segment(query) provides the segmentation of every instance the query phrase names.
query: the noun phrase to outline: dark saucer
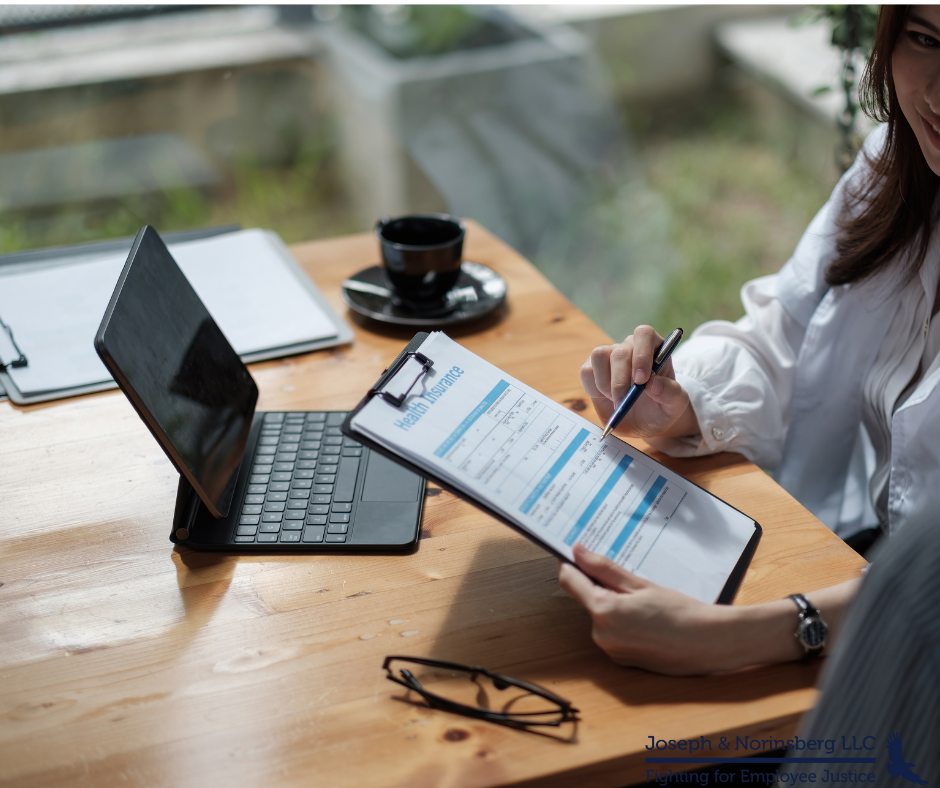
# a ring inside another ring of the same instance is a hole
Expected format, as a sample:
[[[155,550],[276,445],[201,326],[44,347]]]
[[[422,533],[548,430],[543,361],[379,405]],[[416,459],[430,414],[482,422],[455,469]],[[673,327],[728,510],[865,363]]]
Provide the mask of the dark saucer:
[[[382,266],[376,265],[359,272],[344,282],[341,291],[342,299],[350,309],[364,316],[383,323],[417,327],[450,326],[471,322],[492,313],[504,302],[507,289],[505,280],[491,269],[481,264],[466,261],[461,264],[461,272],[457,282],[441,301],[433,304],[417,306],[405,303],[392,293],[385,279]]]

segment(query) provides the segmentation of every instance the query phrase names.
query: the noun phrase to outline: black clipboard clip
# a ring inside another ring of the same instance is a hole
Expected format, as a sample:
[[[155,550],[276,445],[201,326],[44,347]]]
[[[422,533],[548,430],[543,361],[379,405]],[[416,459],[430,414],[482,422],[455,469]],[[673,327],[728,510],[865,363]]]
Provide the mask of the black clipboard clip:
[[[384,375],[380,385],[384,386],[395,377],[409,359],[413,358],[423,366],[405,391],[398,396],[378,387],[370,389],[369,396],[378,396],[395,407],[400,408],[410,392],[418,382],[433,366],[433,361],[425,355],[416,351],[401,355],[396,361],[395,365]]]
[[[10,343],[15,351],[19,356],[6,364],[0,358],[0,371],[4,371],[7,367],[16,368],[20,368],[28,366],[28,361],[25,355],[16,343],[13,334],[11,327],[9,326],[0,319],[0,327],[7,333]]]

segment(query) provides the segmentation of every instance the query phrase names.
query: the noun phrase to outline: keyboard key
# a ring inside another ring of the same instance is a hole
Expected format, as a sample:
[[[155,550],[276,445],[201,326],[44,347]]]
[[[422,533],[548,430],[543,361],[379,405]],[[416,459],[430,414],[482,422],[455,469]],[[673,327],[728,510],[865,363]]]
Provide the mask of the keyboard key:
[[[328,485],[333,484],[336,480],[336,474],[321,474],[319,473],[315,476],[314,483],[318,485]]]
[[[315,484],[313,488],[313,493],[319,495],[331,495],[333,492],[333,485]]]
[[[331,500],[331,495],[327,494],[312,494],[309,500],[310,504],[329,504]]]
[[[299,449],[306,451],[311,450],[315,451],[320,449],[322,443],[318,440],[305,440],[299,444]]]
[[[306,523],[309,525],[325,525],[327,522],[327,515],[312,515],[308,514],[306,518]]]
[[[284,491],[279,491],[273,492],[269,491],[266,495],[266,502],[283,502],[287,500],[288,496],[288,492]]]
[[[265,503],[264,508],[265,512],[283,512],[286,507],[284,502],[269,501]]]
[[[301,535],[299,531],[288,531],[286,532],[282,532],[280,536],[280,543],[295,543],[300,542]]]
[[[239,519],[239,525],[257,525],[260,521],[260,515],[241,515]]]
[[[292,489],[289,494],[290,498],[297,500],[302,499],[306,500],[310,496],[310,491],[306,489]]]
[[[336,455],[326,455],[318,460],[318,468],[323,466],[332,465],[334,466],[338,464],[340,460],[340,456]]]
[[[324,434],[321,428],[314,426],[308,425],[302,435],[304,440],[321,440]]]
[[[308,424],[312,422],[324,422],[326,419],[326,414],[322,412],[312,412],[307,414],[306,415],[306,420]]]
[[[308,489],[312,488],[313,482],[312,478],[295,478],[291,483],[292,488],[301,489]]]
[[[261,533],[256,536],[258,542],[276,542],[279,534],[273,533]]]
[[[346,540],[346,534],[326,534],[325,541],[329,543],[344,543]]]
[[[315,468],[317,464],[316,458],[311,459],[307,459],[301,458],[298,462],[297,460],[295,467],[300,470],[311,470]]]
[[[320,514],[325,515],[329,513],[329,505],[325,504],[311,504],[307,510],[310,514]]]
[[[280,452],[274,456],[277,462],[294,462],[297,458],[297,452]]]
[[[356,448],[361,447],[361,444],[357,441],[351,438],[344,436],[343,439],[343,446],[346,448]]]
[[[287,501],[287,505],[288,509],[300,509],[302,510],[306,508],[307,502],[307,498],[292,498]]]
[[[255,541],[255,536],[235,536],[234,541],[237,543],[250,543]]]
[[[340,463],[334,493],[334,500],[340,502],[351,502],[355,491],[356,483],[360,461],[359,458],[354,458],[344,457]]]
[[[263,474],[257,475],[251,475],[249,478],[249,484],[259,484],[264,485],[268,483],[269,479],[269,475]]]
[[[303,536],[303,541],[309,543],[315,543],[322,542],[324,538],[325,527],[321,525],[322,526],[308,526],[304,529]]]
[[[285,419],[285,414],[280,412],[268,412],[264,414],[264,420],[265,424],[273,422],[281,422]]]
[[[352,504],[348,502],[343,503],[334,503],[332,507],[332,512],[351,512]]]
[[[254,536],[257,532],[258,529],[257,526],[249,526],[238,526],[236,532],[237,535],[241,535],[243,536],[247,535]]]
[[[272,464],[256,464],[252,469],[252,474],[270,474],[272,471]]]
[[[260,529],[261,533],[278,533],[280,530],[280,522],[266,522],[261,524]]]
[[[290,487],[289,476],[287,480],[276,481],[272,481],[268,486],[268,490],[278,492],[283,491],[287,491]]]
[[[340,513],[335,511],[330,514],[330,523],[348,523],[350,520],[350,513]]]
[[[265,445],[263,446],[272,445],[277,445],[279,439],[278,436],[262,436],[259,440],[259,445]]]
[[[341,436],[342,434],[341,430],[339,426],[328,426],[325,430],[325,434],[330,435],[337,436]]]
[[[244,503],[247,504],[263,504],[264,500],[264,494],[250,494],[245,496]]]
[[[324,455],[340,455],[342,451],[342,446],[325,446],[319,451]]]
[[[328,527],[328,533],[333,534],[337,533],[341,533],[345,534],[348,530],[349,524],[345,522],[337,522],[335,523],[331,522]]]
[[[319,451],[315,450],[302,450],[298,452],[298,460],[316,460],[319,455]],[[300,467],[305,467],[303,466],[297,466]]]
[[[271,474],[271,482],[274,483],[286,482],[290,482],[292,475],[290,472],[280,471]]]
[[[293,419],[288,423],[282,428],[282,434],[301,433],[303,430],[303,423],[295,423]]]
[[[343,439],[341,435],[334,436],[325,436],[322,442],[324,446],[333,445],[342,445]]]
[[[342,456],[347,457],[360,457],[362,454],[362,448],[348,448],[344,447],[343,449]]]
[[[294,471],[294,463],[290,462],[278,462],[274,463],[273,470],[276,472],[290,472]]]
[[[285,520],[304,520],[307,512],[306,508],[302,508],[294,509],[288,508],[284,514]]]
[[[267,523],[277,523],[281,522],[283,514],[282,512],[266,512],[261,516],[262,524]]]
[[[262,511],[262,506],[254,504],[247,504],[242,507],[242,515],[259,515]]]
[[[298,531],[303,529],[304,525],[304,521],[300,520],[287,520],[282,523],[281,528],[281,532],[288,531]]]
[[[247,492],[251,494],[262,494],[266,492],[267,488],[267,484],[261,483],[263,484],[249,484],[247,488]]]
[[[256,451],[256,455],[260,456],[265,455],[272,455],[276,453],[276,446],[259,446]]]

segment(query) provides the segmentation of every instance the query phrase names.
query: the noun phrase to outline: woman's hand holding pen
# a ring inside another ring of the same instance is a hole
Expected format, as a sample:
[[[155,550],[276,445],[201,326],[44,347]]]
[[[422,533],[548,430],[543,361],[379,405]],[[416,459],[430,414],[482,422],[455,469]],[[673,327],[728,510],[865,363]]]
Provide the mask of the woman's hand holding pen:
[[[699,433],[699,426],[687,393],[676,380],[671,358],[650,381],[654,356],[664,339],[650,326],[640,326],[620,344],[596,347],[580,370],[583,387],[592,400],[599,418],[606,423],[633,383],[648,383],[643,394],[622,420],[615,431],[621,435],[641,437],[694,435]]]

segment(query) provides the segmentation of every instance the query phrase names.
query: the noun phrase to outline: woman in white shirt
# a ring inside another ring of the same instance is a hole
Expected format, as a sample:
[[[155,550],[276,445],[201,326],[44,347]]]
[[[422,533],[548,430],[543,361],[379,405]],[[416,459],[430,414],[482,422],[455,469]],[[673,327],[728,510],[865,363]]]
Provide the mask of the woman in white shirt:
[[[940,510],[940,327],[932,319],[939,306],[940,240],[934,230],[940,169],[940,6],[883,6],[861,92],[869,111],[885,124],[871,134],[857,160],[806,231],[793,256],[778,274],[754,280],[741,289],[746,315],[736,323],[714,321],[701,326],[662,371],[650,380],[652,357],[662,338],[650,327],[640,327],[621,344],[596,348],[581,370],[582,382],[604,422],[632,383],[649,381],[646,391],[618,428],[620,435],[641,437],[675,457],[735,450],[775,473],[775,479],[821,520],[850,543],[882,531],[892,534],[907,522]],[[560,571],[561,584],[593,615],[595,641],[619,662],[668,673],[699,673],[798,658],[805,650],[793,637],[798,611],[790,599],[745,608],[704,605],[632,575],[606,559],[576,547],[577,568],[566,564]],[[859,579],[808,594],[828,624],[831,643]]]

